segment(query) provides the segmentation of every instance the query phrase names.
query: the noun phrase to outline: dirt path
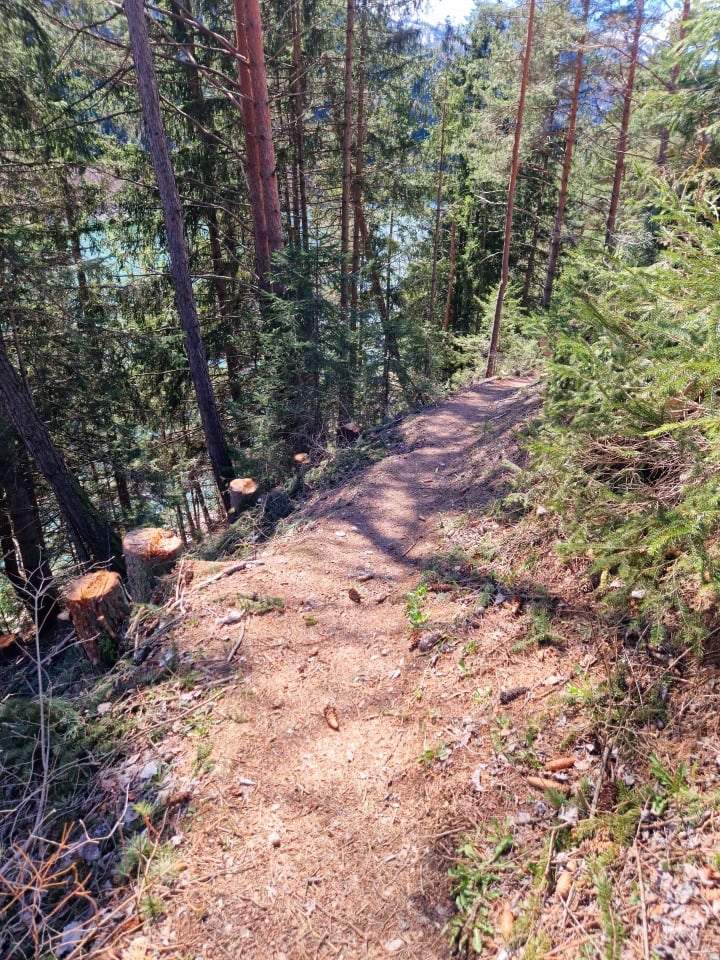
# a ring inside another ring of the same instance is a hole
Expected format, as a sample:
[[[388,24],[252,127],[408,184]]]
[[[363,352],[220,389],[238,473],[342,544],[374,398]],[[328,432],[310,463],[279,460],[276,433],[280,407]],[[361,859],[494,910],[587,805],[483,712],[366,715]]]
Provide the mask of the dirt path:
[[[469,776],[476,764],[493,762],[489,746],[473,745],[473,689],[504,680],[497,672],[468,681],[458,666],[410,650],[405,594],[417,586],[422,571],[447,550],[442,537],[454,518],[495,497],[516,451],[511,430],[537,407],[537,397],[527,381],[506,378],[473,387],[402,425],[403,447],[309,508],[304,523],[260,553],[264,565],[232,575],[205,590],[190,589],[186,626],[178,641],[183,659],[223,659],[241,628],[216,622],[242,593],[283,598],[284,612],[250,617],[237,657],[245,682],[216,703],[205,727],[175,724],[174,734],[158,746],[160,755],[171,767],[166,790],[188,791],[193,801],[176,840],[185,868],[156,937],[178,956],[268,960],[370,957],[447,958],[450,950],[441,929],[451,913],[446,868],[460,832],[472,822],[478,801]],[[463,760],[439,773],[431,761],[447,737],[464,747]],[[444,597],[432,595],[432,618],[446,621],[458,608],[443,610]],[[322,714],[328,704],[335,708],[341,729],[333,731]],[[359,604],[348,596],[350,587],[361,595]]]

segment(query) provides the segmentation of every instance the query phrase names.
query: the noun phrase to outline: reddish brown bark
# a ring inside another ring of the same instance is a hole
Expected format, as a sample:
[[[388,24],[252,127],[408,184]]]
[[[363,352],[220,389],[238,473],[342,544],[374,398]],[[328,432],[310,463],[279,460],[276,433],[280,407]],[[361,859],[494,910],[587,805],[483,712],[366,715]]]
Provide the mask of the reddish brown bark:
[[[244,7],[244,23],[252,88],[255,134],[257,141],[259,172],[262,190],[269,253],[270,257],[283,248],[283,236],[277,175],[265,60],[262,23],[259,0],[239,0]]]
[[[498,350],[504,300],[509,280],[509,262],[512,237],[512,224],[515,196],[518,176],[523,117],[529,80],[529,69],[532,52],[535,12],[535,0],[530,0],[528,14],[526,39],[524,51],[520,94],[516,117],[515,130],[504,230],[503,251],[500,284],[498,290],[485,375],[487,379],[494,374]]]
[[[245,0],[234,0],[234,11],[236,31],[237,65],[241,99],[241,113],[244,131],[246,160],[245,165],[245,173],[253,227],[257,280],[261,289],[265,288],[268,281],[270,265],[270,256],[261,178],[257,136],[255,130],[255,113],[253,107],[253,87],[249,63],[250,59],[245,28]]]
[[[613,182],[605,236],[605,246],[610,250],[615,250],[617,243],[615,232],[622,184],[624,177],[626,155],[628,150],[629,128],[640,44],[644,15],[644,0],[638,0],[629,58],[628,74],[625,88],[619,136],[617,146]]]

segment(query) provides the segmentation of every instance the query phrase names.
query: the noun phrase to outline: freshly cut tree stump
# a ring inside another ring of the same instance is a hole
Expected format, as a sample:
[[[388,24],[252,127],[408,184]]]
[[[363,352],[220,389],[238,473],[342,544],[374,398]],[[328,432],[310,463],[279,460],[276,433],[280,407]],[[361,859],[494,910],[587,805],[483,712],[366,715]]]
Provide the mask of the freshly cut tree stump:
[[[231,507],[229,512],[231,521],[237,519],[238,514],[254,505],[257,499],[255,495],[258,489],[258,483],[251,478],[239,478],[231,481],[229,488]]]
[[[71,583],[66,596],[68,610],[78,638],[93,665],[110,665],[118,658],[121,628],[130,611],[119,573],[113,571],[99,570],[87,574]]]
[[[183,544],[181,539],[171,531],[153,527],[145,527],[130,531],[123,537],[123,548],[130,594],[133,602],[144,603],[150,601],[158,577],[172,569]]]

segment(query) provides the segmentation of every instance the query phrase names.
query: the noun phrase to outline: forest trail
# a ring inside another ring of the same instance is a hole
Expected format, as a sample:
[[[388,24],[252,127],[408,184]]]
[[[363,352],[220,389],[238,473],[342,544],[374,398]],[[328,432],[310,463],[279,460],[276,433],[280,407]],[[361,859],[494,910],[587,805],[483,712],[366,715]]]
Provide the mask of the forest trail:
[[[182,661],[223,663],[242,629],[244,634],[235,659],[244,680],[190,725],[178,723],[158,746],[160,758],[171,766],[163,790],[192,798],[192,816],[180,821],[178,841],[184,869],[155,935],[179,956],[281,960],[324,957],[448,958],[448,940],[442,929],[452,912],[447,871],[460,834],[491,814],[471,785],[473,768],[494,762],[492,747],[477,740],[474,691],[508,681],[532,685],[532,678],[514,678],[490,656],[500,634],[484,620],[482,632],[470,620],[462,639],[472,638],[479,670],[474,679],[455,662],[411,650],[405,598],[431,563],[457,570],[446,537],[457,518],[497,497],[518,453],[512,431],[538,407],[538,396],[529,380],[495,379],[467,389],[401,424],[403,442],[391,454],[308,506],[286,534],[276,538],[258,555],[263,564],[233,574],[199,590],[200,568],[186,594],[187,618],[177,641]],[[218,622],[237,602],[238,594],[282,598],[285,609],[224,626]],[[438,592],[426,598],[433,623],[458,623],[468,611],[461,601]],[[331,729],[323,713],[329,705],[336,711],[340,730]]]

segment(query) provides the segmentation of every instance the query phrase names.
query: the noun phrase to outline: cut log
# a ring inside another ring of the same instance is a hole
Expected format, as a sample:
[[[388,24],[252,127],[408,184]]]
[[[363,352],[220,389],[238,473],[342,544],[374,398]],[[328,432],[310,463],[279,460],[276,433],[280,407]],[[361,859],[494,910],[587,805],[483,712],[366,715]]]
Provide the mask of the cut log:
[[[78,638],[93,665],[110,665],[118,659],[122,626],[129,613],[128,604],[119,573],[100,569],[71,582],[66,597],[68,610]]]
[[[257,500],[256,494],[258,489],[258,485],[256,481],[251,478],[239,478],[231,481],[229,488],[231,506],[229,511],[231,519],[236,519],[238,514],[254,506]]]
[[[132,600],[138,603],[145,603],[150,601],[159,576],[172,569],[182,547],[182,540],[171,531],[153,527],[130,530],[123,539],[123,549],[130,593]]]

